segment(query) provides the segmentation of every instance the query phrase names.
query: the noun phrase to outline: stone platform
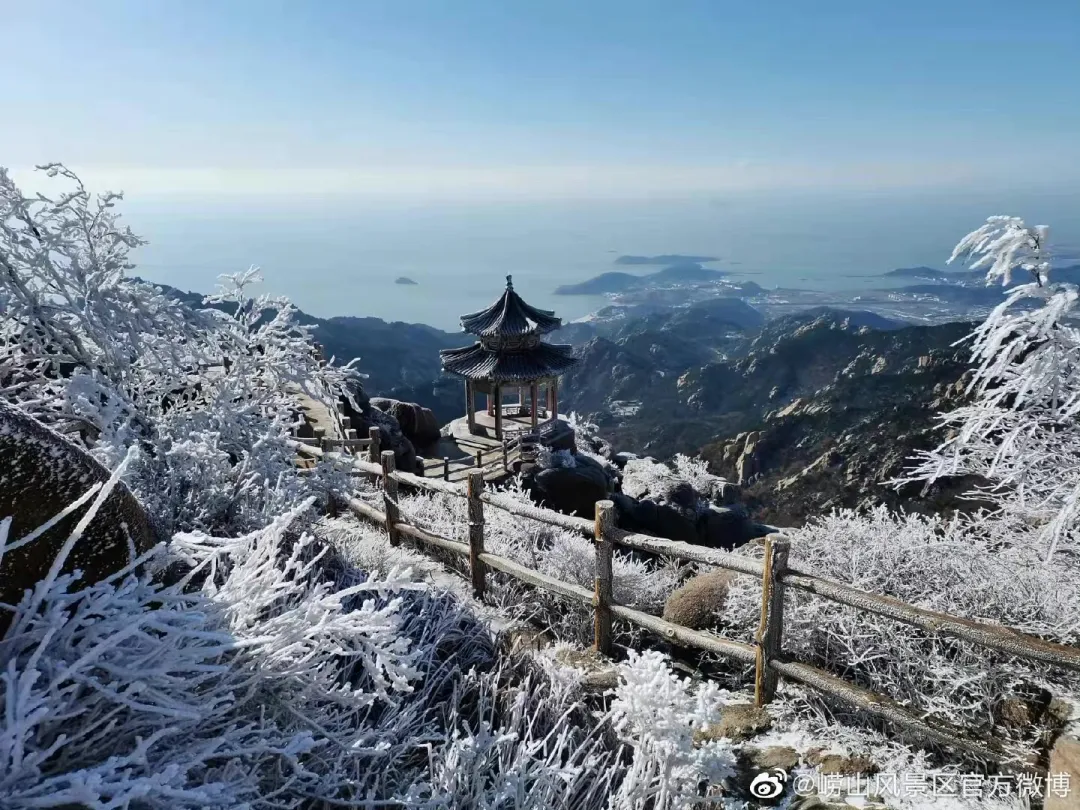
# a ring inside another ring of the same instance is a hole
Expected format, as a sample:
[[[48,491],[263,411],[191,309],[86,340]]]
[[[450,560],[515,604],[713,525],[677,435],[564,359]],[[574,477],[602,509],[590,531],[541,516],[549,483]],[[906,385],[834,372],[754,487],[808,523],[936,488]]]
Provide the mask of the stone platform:
[[[481,466],[484,471],[485,480],[494,483],[500,482],[513,473],[512,467],[520,458],[516,449],[508,453],[509,471],[503,467],[502,443],[495,438],[494,417],[483,410],[473,413],[477,432],[470,432],[467,418],[463,416],[453,421],[442,429],[443,436],[434,447],[423,449],[425,477],[443,477],[443,457],[450,459],[449,481],[462,482],[467,479],[468,471],[476,468],[475,460],[477,452],[481,452]],[[532,432],[530,416],[503,415],[503,434],[509,439]],[[557,420],[546,425],[546,434],[557,442],[573,442],[573,431],[562,416]]]

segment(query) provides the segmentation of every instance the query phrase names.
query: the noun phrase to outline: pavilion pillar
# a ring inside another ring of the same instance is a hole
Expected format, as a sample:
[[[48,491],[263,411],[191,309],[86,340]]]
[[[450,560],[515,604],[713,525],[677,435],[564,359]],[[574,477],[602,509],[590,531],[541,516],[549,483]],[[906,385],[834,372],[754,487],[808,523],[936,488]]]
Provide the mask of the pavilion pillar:
[[[467,425],[470,433],[475,433],[476,429],[475,412],[475,398],[473,388],[472,381],[466,378],[466,395]]]
[[[493,398],[494,402],[495,435],[497,440],[501,442],[503,438],[502,411],[501,392],[501,385],[495,383],[494,388],[494,394]]]
[[[551,396],[551,419],[557,419],[559,414],[558,407],[558,379],[556,378],[552,380],[550,392]]]
[[[531,413],[531,426],[534,430],[538,424],[538,382],[535,381],[530,384],[530,391],[531,405],[530,409]]]
[[[487,413],[490,417],[494,415],[494,396],[490,393],[486,395]]]

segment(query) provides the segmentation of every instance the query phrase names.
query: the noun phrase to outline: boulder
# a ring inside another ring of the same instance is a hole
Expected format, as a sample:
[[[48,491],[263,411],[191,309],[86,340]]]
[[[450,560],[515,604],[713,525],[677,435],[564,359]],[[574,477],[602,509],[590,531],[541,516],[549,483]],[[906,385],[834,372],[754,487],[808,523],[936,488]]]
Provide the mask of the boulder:
[[[379,397],[369,400],[372,406],[396,419],[403,433],[415,447],[424,448],[436,443],[440,437],[440,427],[437,419],[432,411],[415,403],[403,402],[398,400]]]
[[[92,485],[107,481],[111,472],[81,448],[15,407],[0,401],[0,520],[10,516],[9,543],[40,527],[87,492]],[[82,570],[84,583],[93,583],[130,564],[132,547],[138,554],[150,549],[157,540],[156,530],[139,502],[122,482],[118,482],[67,558],[62,571]],[[14,550],[7,550],[0,562],[0,602],[18,603],[25,589],[32,588],[48,571],[61,547],[90,506],[89,502],[57,523],[37,539]]]
[[[730,585],[735,576],[733,572],[717,569],[695,576],[671,593],[666,602],[663,613],[664,620],[696,630],[700,630],[712,624],[715,616],[723,611]]]
[[[543,469],[534,475],[532,481],[532,493],[534,498],[547,508],[588,518],[595,517],[595,502],[608,498],[611,493],[610,479],[604,469],[597,464],[580,464],[571,468],[555,468]]]
[[[623,529],[673,540],[694,543],[698,542],[698,531],[694,522],[686,517],[680,510],[648,500],[638,500],[622,493],[617,493],[612,496],[617,512],[617,525]]]
[[[410,471],[417,469],[417,454],[414,446],[402,431],[400,426],[394,417],[372,406],[363,391],[357,387],[352,393],[352,401],[342,399],[343,415],[350,417],[352,427],[356,429],[358,438],[367,438],[371,427],[378,427],[380,434],[380,447],[384,450],[394,450],[396,467],[401,470]]]
[[[708,510],[700,516],[698,521],[699,541],[702,545],[730,550],[745,543],[749,540],[747,526],[748,522],[744,514],[732,508],[710,506]]]

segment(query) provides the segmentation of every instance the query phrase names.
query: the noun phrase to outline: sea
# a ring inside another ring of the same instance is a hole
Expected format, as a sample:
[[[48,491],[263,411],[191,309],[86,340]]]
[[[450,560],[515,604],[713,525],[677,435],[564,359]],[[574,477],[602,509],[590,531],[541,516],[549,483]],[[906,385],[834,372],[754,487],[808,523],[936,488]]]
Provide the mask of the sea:
[[[284,199],[129,197],[121,204],[125,222],[148,243],[135,251],[136,275],[203,294],[215,290],[221,275],[259,266],[264,279],[258,291],[289,297],[298,307],[315,316],[371,316],[458,331],[460,315],[485,307],[500,295],[509,274],[525,299],[570,321],[583,317],[608,303],[604,297],[554,295],[555,288],[614,270],[643,274],[661,267],[616,264],[619,255],[679,254],[717,257],[708,266],[729,272],[733,280],[752,280],[766,288],[841,290],[890,287],[881,274],[898,267],[925,266],[943,268],[954,244],[991,214],[1018,214],[1032,223],[1049,224],[1062,261],[1080,257],[1080,192],[976,191],[955,192],[745,193],[680,199],[594,200],[426,200],[294,197]],[[395,283],[401,276],[415,281],[414,286]]]

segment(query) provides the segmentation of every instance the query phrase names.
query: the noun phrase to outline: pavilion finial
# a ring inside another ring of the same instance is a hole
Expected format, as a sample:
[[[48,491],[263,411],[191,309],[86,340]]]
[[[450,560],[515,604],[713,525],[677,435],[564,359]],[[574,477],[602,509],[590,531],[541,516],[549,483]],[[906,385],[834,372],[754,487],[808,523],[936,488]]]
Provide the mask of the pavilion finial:
[[[512,275],[507,274],[506,279],[507,284],[506,285],[507,289],[512,290],[513,288],[512,279]]]

